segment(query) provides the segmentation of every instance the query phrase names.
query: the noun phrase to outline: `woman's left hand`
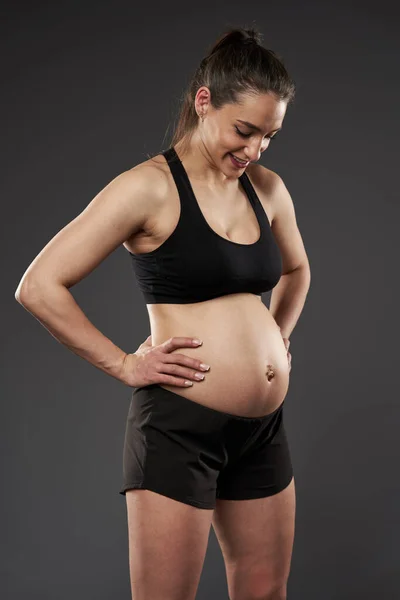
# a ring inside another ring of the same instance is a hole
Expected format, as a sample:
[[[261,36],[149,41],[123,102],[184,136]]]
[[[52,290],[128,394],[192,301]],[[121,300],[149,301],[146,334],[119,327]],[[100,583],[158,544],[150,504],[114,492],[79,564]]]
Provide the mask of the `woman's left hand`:
[[[289,369],[289,374],[291,370],[291,354],[289,351],[290,340],[287,338],[282,338],[284,342],[286,350],[287,350],[287,354]]]

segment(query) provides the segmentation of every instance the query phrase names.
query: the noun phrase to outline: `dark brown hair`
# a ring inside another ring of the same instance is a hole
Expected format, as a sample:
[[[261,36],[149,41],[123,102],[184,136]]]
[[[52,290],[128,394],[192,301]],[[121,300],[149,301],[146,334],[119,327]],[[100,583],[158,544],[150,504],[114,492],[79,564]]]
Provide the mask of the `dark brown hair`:
[[[197,126],[199,118],[195,111],[194,100],[198,89],[202,86],[207,86],[211,94],[210,102],[214,109],[221,109],[225,104],[241,103],[245,94],[260,94],[269,93],[289,104],[293,102],[295,94],[295,84],[289,75],[281,59],[274,51],[261,46],[262,36],[255,28],[230,28],[219,37],[199,65],[181,99],[181,106],[177,124],[173,133],[169,146],[174,146],[183,139],[182,154],[184,154],[192,134]]]

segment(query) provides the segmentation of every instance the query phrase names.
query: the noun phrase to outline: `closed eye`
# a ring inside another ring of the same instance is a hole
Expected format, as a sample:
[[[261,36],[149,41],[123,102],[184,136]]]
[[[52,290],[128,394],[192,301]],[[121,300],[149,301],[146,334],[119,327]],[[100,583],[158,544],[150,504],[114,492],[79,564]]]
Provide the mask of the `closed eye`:
[[[250,137],[253,134],[251,133],[247,134],[241,131],[235,126],[236,131],[241,137],[246,138]],[[274,140],[275,136],[276,138],[276,133],[274,136],[267,135],[266,137],[271,140]]]

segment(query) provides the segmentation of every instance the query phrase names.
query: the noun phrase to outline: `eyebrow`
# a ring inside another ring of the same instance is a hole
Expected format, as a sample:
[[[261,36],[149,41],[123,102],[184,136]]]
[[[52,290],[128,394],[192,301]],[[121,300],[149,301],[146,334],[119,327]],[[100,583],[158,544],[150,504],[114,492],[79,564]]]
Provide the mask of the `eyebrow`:
[[[239,122],[249,127],[250,128],[262,133],[262,131],[260,128],[253,124],[249,122],[239,119],[237,119]],[[283,128],[279,128],[277,129],[272,131],[271,133],[273,133],[281,130]]]

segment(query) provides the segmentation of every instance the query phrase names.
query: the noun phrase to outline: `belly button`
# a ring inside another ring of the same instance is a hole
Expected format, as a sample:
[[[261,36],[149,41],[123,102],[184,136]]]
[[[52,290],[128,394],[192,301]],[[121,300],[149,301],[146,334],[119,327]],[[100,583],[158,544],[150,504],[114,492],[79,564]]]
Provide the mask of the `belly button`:
[[[267,369],[266,373],[268,381],[271,381],[275,375],[272,365],[267,365]]]

